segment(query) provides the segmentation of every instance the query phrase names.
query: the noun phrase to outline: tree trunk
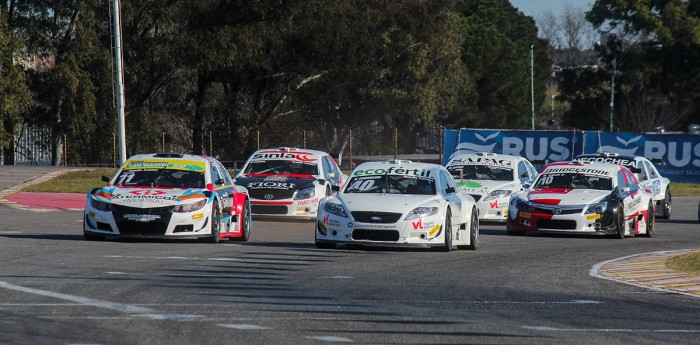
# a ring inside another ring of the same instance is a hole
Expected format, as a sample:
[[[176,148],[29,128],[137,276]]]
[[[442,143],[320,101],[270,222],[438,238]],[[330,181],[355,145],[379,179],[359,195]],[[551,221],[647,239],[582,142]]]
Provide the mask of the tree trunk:
[[[15,126],[14,122],[10,119],[6,119],[2,122],[5,128],[4,138],[3,136],[2,141],[3,143],[6,139],[7,145],[3,145],[3,165],[15,165],[15,142],[14,138],[15,130]]]
[[[192,132],[193,130],[192,143],[192,153],[200,155],[203,154],[204,148],[204,120],[205,112],[203,108],[204,100],[209,83],[206,77],[199,75],[197,85],[198,88],[195,101],[195,111]]]

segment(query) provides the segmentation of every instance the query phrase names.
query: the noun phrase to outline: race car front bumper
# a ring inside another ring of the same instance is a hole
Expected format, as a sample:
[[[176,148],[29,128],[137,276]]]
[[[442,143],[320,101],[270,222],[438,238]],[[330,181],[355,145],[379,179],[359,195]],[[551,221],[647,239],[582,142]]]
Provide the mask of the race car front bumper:
[[[565,233],[609,234],[614,234],[617,230],[614,224],[614,212],[584,214],[582,209],[585,207],[580,207],[578,212],[566,213],[567,211],[562,212],[566,214],[557,214],[529,211],[518,210],[511,206],[509,209],[509,214],[506,225],[509,230],[534,231]]]
[[[319,203],[321,198],[314,197],[316,198],[297,200],[289,199],[272,201],[257,199],[251,199],[251,209],[252,215],[258,219],[280,219],[284,218],[288,219],[311,220],[315,220],[317,217]]]

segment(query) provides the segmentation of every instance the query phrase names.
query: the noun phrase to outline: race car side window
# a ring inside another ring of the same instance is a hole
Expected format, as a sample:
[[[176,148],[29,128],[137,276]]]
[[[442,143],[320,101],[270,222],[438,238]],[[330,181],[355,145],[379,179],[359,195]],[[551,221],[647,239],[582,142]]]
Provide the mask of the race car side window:
[[[658,178],[658,176],[659,176],[657,171],[655,168],[650,162],[644,161],[644,165],[645,165],[649,174],[650,178]]]
[[[530,179],[528,170],[525,163],[522,161],[520,161],[518,165],[518,179],[521,181],[529,180]]]
[[[624,172],[627,176],[629,183],[630,191],[637,191],[639,188],[639,186],[635,179],[633,175],[630,171],[624,171]]]
[[[210,173],[212,184],[217,184],[215,183],[221,179],[222,179],[218,171],[218,167],[214,164],[212,163],[210,167]]]
[[[454,193],[456,190],[455,186],[452,181],[451,177],[449,174],[442,170],[440,170],[440,188],[442,193],[446,195]],[[448,193],[448,189],[450,189],[451,187],[451,192]]]
[[[644,181],[648,179],[649,179],[648,171],[645,166],[643,161],[638,161],[637,166],[637,167],[640,171],[637,175],[639,181]]]
[[[535,179],[537,176],[537,172],[533,165],[529,162],[527,162],[526,165],[531,177],[531,179]]]
[[[619,190],[622,190],[622,188],[626,188],[630,186],[629,185],[627,181],[623,171],[621,170],[620,169],[617,173],[618,187]]]

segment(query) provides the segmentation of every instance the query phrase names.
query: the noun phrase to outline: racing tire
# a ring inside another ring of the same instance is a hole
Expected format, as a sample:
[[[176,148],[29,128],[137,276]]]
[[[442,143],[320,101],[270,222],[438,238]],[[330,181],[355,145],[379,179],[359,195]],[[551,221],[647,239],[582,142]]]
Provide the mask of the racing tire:
[[[470,223],[470,244],[466,246],[466,250],[477,250],[479,243],[479,224],[478,213],[475,207],[472,212]]]
[[[615,238],[620,239],[624,239],[625,237],[625,221],[624,210],[622,205],[621,202],[618,208],[618,212],[614,220],[616,232],[613,236]]]
[[[230,239],[234,241],[245,242],[249,240],[252,229],[250,202],[247,198],[244,203],[243,213],[240,217],[240,225],[242,236],[240,237],[231,237]]]
[[[450,252],[452,249],[452,234],[451,215],[451,211],[448,209],[446,213],[444,225],[443,229],[445,230],[444,239],[445,239],[445,243],[441,246],[439,247],[441,251],[446,252]]]
[[[216,201],[212,205],[211,228],[211,237],[207,238],[208,242],[213,243],[218,243],[220,239],[220,215],[219,211]]]
[[[660,219],[670,219],[671,215],[672,205],[672,195],[669,187],[667,187],[665,195],[663,202],[661,206],[662,207],[662,211],[660,215],[659,216]]]
[[[647,216],[645,220],[646,224],[646,231],[645,233],[640,235],[642,237],[652,237],[652,233],[654,229],[655,225],[655,217],[654,206],[653,201],[650,201],[648,206],[647,215]]]

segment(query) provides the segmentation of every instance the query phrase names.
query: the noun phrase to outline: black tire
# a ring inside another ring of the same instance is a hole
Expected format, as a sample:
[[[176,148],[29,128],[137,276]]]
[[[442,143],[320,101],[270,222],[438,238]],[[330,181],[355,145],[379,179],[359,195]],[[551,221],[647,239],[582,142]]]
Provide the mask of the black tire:
[[[623,239],[625,238],[625,221],[624,210],[622,205],[621,203],[618,207],[618,212],[614,221],[615,223],[616,232],[613,236],[614,238]]]
[[[215,200],[212,206],[211,227],[211,235],[208,239],[208,242],[213,243],[218,243],[220,239],[220,215],[217,203]]]
[[[647,214],[647,218],[645,219],[646,225],[646,233],[640,235],[640,236],[645,237],[652,237],[652,233],[654,229],[655,225],[655,217],[654,206],[653,201],[650,201],[648,207]]]
[[[470,224],[470,244],[465,247],[469,250],[477,250],[479,243],[479,223],[478,214],[476,208],[473,208]]]
[[[452,249],[452,241],[451,216],[451,212],[448,208],[446,215],[444,224],[443,229],[445,233],[444,234],[445,243],[441,246],[439,248],[444,252],[450,252]]]
[[[667,186],[667,187],[664,199],[662,205],[660,205],[662,209],[660,214],[659,217],[661,219],[670,219],[671,215],[672,205],[672,196],[671,192],[670,187]]]
[[[235,237],[229,238],[234,241],[247,242],[249,239],[252,231],[252,227],[250,207],[250,203],[249,199],[246,199],[244,205],[243,209],[243,213],[239,218],[242,235],[241,237]]]

